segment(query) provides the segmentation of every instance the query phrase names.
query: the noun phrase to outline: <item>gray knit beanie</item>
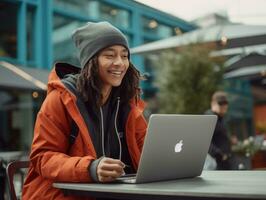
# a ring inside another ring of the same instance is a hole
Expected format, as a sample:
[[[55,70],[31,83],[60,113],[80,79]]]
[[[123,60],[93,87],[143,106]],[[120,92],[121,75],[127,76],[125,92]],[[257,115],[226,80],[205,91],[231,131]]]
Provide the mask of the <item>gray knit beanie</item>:
[[[100,22],[96,23],[92,22],[88,22],[86,25],[76,29],[72,35],[72,38],[75,44],[79,51],[79,57],[81,65],[81,67],[84,67],[89,60],[99,51],[107,47],[114,45],[121,45],[125,47],[129,50],[128,43],[126,38],[121,31],[120,31],[109,23],[107,22]]]

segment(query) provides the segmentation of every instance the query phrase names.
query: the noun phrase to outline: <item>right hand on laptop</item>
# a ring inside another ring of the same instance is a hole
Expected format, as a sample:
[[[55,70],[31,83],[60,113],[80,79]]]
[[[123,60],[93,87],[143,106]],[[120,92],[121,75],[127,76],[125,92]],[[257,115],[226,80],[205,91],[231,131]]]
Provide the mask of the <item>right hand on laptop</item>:
[[[111,182],[125,173],[124,170],[125,164],[121,161],[117,159],[113,159],[108,157],[103,157],[105,158],[102,158],[97,167],[97,172],[98,180],[101,182]]]

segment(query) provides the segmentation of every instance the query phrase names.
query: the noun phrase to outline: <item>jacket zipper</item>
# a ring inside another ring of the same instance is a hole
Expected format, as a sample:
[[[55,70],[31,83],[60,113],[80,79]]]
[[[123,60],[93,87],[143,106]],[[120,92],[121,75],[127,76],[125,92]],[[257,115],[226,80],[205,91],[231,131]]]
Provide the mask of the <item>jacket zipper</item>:
[[[101,136],[102,142],[101,140],[102,144],[102,152],[104,157],[107,155],[105,155],[104,140],[104,129],[103,114],[102,107],[100,107],[100,111],[101,123]]]

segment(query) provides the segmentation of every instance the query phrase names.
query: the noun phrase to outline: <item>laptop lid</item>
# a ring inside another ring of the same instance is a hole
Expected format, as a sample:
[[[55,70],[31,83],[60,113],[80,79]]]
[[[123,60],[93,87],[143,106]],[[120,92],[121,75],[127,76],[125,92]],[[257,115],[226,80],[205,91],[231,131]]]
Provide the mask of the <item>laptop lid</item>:
[[[141,156],[136,178],[136,183],[159,181],[198,176],[201,174],[206,156],[208,151],[217,120],[217,115],[191,115],[169,114],[153,114],[150,116],[147,133],[145,139],[143,149]]]

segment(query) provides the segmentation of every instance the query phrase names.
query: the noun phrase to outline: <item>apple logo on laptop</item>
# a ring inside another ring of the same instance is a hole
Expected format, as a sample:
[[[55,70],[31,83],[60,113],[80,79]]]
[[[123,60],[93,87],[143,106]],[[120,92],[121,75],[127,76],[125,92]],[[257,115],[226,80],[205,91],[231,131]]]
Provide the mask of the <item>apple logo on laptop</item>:
[[[175,152],[178,153],[182,151],[183,141],[184,140],[181,140],[178,142],[177,143],[175,146]]]

